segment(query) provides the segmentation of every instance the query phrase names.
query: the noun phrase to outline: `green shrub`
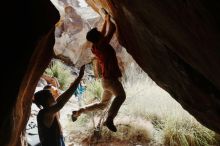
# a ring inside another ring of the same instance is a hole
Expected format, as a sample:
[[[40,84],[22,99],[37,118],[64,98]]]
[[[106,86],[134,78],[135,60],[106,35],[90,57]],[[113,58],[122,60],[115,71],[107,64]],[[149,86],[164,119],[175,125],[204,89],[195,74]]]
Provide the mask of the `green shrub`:
[[[174,146],[206,146],[215,145],[218,143],[217,142],[214,137],[215,137],[215,133],[212,131],[203,126],[199,123],[192,117],[184,115],[182,116],[184,117],[168,117],[164,123],[163,133],[164,135],[163,140],[165,145]]]
[[[101,99],[102,94],[103,90],[101,83],[101,80],[95,80],[95,81],[88,83],[87,84],[86,92],[85,93],[85,97],[86,95],[85,100],[86,104],[92,103],[95,99],[96,100],[100,101]]]
[[[60,89],[64,90],[68,88],[70,84],[74,79],[73,80],[73,75],[72,75],[70,67],[67,66],[60,61],[58,60],[52,60],[50,65],[49,66],[45,71],[45,75],[46,74],[52,77],[56,77],[57,78],[60,85]]]

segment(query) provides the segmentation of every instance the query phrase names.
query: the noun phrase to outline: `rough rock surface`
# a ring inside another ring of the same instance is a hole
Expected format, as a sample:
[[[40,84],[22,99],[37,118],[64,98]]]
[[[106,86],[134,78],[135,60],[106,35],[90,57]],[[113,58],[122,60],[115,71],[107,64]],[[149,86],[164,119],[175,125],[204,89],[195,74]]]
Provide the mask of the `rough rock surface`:
[[[59,59],[64,60],[65,63],[70,65],[79,66],[91,62],[94,56],[91,52],[91,44],[86,39],[86,34],[91,28],[96,27],[99,29],[101,29],[103,22],[103,18],[94,11],[91,7],[85,6],[80,6],[79,3],[75,3],[78,1],[69,1],[67,2],[63,0],[57,3],[56,6],[58,8],[61,15],[61,19],[58,24],[57,22],[55,34],[56,38],[56,42],[54,48],[55,53]],[[117,38],[115,34],[111,42],[112,46],[116,49],[119,64],[122,70],[127,66],[130,59],[124,48],[120,45]]]
[[[41,0],[37,1],[24,1],[14,2],[9,4],[5,4],[6,6],[10,6],[10,13],[6,13],[5,18],[4,29],[6,29],[2,35],[5,36],[2,42],[2,46],[6,46],[4,49],[6,54],[12,54],[10,61],[6,61],[2,58],[1,62],[5,64],[2,66],[4,69],[2,77],[2,82],[5,83],[4,86],[3,91],[1,91],[0,114],[1,119],[0,124],[0,145],[3,146],[7,145],[10,146],[17,146],[21,145],[21,132],[23,131],[28,119],[30,110],[30,106],[32,101],[32,97],[36,86],[39,79],[43,72],[46,68],[50,61],[53,55],[53,46],[55,41],[54,36],[54,26],[57,21],[59,21],[59,13],[50,1]],[[13,40],[11,35],[13,34]]]
[[[175,1],[158,1],[150,0],[128,1],[129,0],[121,1],[113,0],[109,1],[97,0],[86,0],[98,13],[101,7],[103,7],[110,12],[118,26],[118,36],[121,43],[127,50],[146,73],[161,87],[165,90],[183,106],[188,111],[203,124],[209,128],[219,133],[220,133],[220,76],[219,78],[220,70],[219,66],[220,62],[220,41],[219,29],[220,17],[216,14],[219,10],[220,4],[216,1],[208,2],[203,0],[187,1],[179,0]]]
[[[86,40],[86,34],[89,30],[90,28],[95,26],[100,20],[100,16],[95,13],[91,8],[89,9],[85,7],[80,7],[78,3],[70,1],[69,2],[63,1],[58,1],[60,2],[56,5],[61,9],[59,11],[61,15],[61,18],[59,22],[56,26],[55,37],[56,35],[56,42],[54,48],[55,53],[58,57],[59,58],[63,59],[65,58],[67,63],[71,65],[71,63],[76,66],[80,66],[87,63],[91,62],[93,56],[90,49],[91,48],[91,44]]]
[[[117,24],[118,36],[120,42],[132,56],[140,66],[158,85],[164,89],[184,107],[188,111],[203,124],[220,134],[220,66],[220,32],[219,28],[220,22],[220,3],[216,0],[209,1],[203,0],[196,0],[192,1],[186,0],[165,1],[145,0],[127,1],[111,0],[107,1],[101,0],[86,0],[98,13],[102,6],[113,16]],[[41,0],[37,5],[32,3],[32,1],[22,1],[6,4],[14,14],[5,13],[3,20],[8,23],[3,23],[4,27],[8,29],[8,32],[2,34],[6,38],[2,45],[5,45],[6,54],[14,54],[8,64],[1,67],[5,69],[3,72],[3,82],[6,82],[5,87],[1,94],[2,99],[6,99],[1,103],[0,117],[1,115],[0,128],[0,145],[8,145],[12,146],[19,145],[20,134],[26,123],[32,96],[37,82],[49,61],[52,56],[50,48],[54,41],[48,38],[48,33],[58,19],[58,13],[46,0]],[[17,38],[18,42],[14,43],[8,34],[18,34],[26,33],[24,37]],[[41,37],[44,47],[40,46],[36,47]],[[41,7],[41,3],[46,3],[45,7]],[[6,62],[3,58],[0,62]],[[34,48],[38,48],[35,53]],[[14,71],[17,71],[15,75]]]

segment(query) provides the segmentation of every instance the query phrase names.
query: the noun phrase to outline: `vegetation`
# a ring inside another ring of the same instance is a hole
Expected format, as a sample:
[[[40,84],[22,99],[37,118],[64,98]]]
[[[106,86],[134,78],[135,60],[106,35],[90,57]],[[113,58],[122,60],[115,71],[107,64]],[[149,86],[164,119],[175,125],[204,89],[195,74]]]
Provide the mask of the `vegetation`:
[[[164,128],[162,129],[164,134],[163,141],[164,145],[177,146],[181,145],[186,146],[204,146],[217,145],[217,142],[215,138],[215,133],[209,130],[200,124],[194,119],[186,116],[187,115],[182,116],[187,119],[180,119],[180,117],[168,117],[164,123]]]
[[[60,85],[60,88],[63,90],[67,89],[72,81],[74,80],[73,75],[72,75],[70,67],[69,67],[64,64],[59,60],[52,60],[49,66],[45,71],[45,75],[46,74],[52,77],[56,77],[57,78]]]
[[[121,111],[121,116],[125,115],[129,115],[131,117],[141,118],[150,121],[154,126],[154,130],[152,140],[153,141],[158,144],[170,146],[208,146],[213,145],[217,146],[218,144],[217,140],[215,137],[215,133],[198,123],[196,119],[183,109],[180,104],[175,101],[170,95],[157,86],[154,82],[149,79],[146,74],[140,71],[135,73],[137,66],[134,66],[129,69],[127,74],[131,73],[135,75],[136,80],[133,79],[134,82],[130,82],[131,80],[125,83],[127,96],[128,96],[126,102],[123,107]],[[128,78],[135,78],[133,76]]]
[[[170,146],[218,146],[219,144],[216,138],[216,134],[199,123],[187,112],[166,92],[160,88],[143,72],[135,64],[131,64],[129,70],[125,71],[126,79],[122,81],[126,91],[127,97],[125,102],[122,106],[118,115],[115,120],[118,131],[115,133],[110,132],[107,128],[102,126],[102,122],[107,111],[102,111],[94,113],[81,115],[76,122],[66,125],[66,129],[68,129],[68,134],[70,139],[69,142],[85,143],[88,145],[92,144],[96,145],[101,144],[105,145],[109,144],[116,145],[150,145],[157,146],[161,145]],[[98,80],[87,84],[86,97],[83,103],[88,104],[100,100],[102,89],[100,80]]]
[[[101,83],[101,80],[96,80],[96,81],[88,83],[87,82],[86,94],[85,96],[87,101],[84,102],[89,103],[93,102],[90,100],[98,99],[96,100],[101,100],[101,98],[103,90]]]

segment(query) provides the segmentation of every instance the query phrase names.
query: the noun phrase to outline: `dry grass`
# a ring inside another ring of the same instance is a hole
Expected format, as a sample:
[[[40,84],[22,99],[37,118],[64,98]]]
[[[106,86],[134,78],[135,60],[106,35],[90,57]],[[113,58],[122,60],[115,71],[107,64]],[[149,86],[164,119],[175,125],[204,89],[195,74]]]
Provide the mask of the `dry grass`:
[[[137,117],[135,118],[141,117],[147,120],[151,121],[155,128],[154,135],[152,140],[157,142],[159,144],[173,146],[199,146],[218,145],[218,144],[215,138],[215,133],[198,123],[194,117],[193,117],[181,107],[181,105],[174,100],[170,95],[159,87],[152,81],[148,78],[146,74],[140,71],[138,67],[134,65],[129,70],[127,74],[130,75],[132,74],[131,80],[128,80],[125,84],[127,96],[127,100],[121,109],[121,115],[128,115],[131,117]],[[135,75],[135,69],[139,71]]]
[[[69,126],[73,138],[72,141],[83,142],[89,143],[90,142],[96,145],[101,144],[107,141],[110,143],[115,141],[123,144],[124,141],[127,145],[149,145],[154,146],[158,145],[173,146],[215,146],[219,145],[216,140],[214,132],[206,128],[200,124],[187,112],[166,92],[159,87],[152,81],[148,77],[148,76],[139,69],[136,64],[131,64],[129,69],[126,73],[126,80],[123,80],[123,84],[126,90],[127,98],[120,110],[118,115],[115,120],[118,130],[115,134],[104,127],[98,133],[98,138],[93,139],[95,134],[94,131],[94,125],[91,121],[95,119],[95,123],[97,124],[99,120],[99,116],[84,115],[73,125]],[[88,94],[100,96],[100,83],[94,83],[94,84]]]

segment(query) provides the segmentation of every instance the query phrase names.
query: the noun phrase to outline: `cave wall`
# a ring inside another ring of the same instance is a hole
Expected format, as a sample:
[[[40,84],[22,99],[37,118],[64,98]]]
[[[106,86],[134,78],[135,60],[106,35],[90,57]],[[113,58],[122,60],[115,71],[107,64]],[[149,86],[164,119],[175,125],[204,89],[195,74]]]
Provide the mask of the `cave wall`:
[[[98,13],[102,7],[108,10],[114,18],[117,25],[117,35],[122,46],[123,45],[145,72],[161,87],[165,90],[184,107],[188,111],[203,124],[220,134],[220,98],[220,79],[218,76],[220,72],[219,63],[220,65],[219,32],[220,17],[218,14],[220,10],[220,5],[217,0],[210,1],[200,0],[189,1],[187,0],[165,1],[143,0],[132,1],[126,0],[121,1],[113,0],[106,1],[102,0],[86,0]],[[2,45],[4,45],[5,54],[10,55],[10,61],[1,58],[2,68],[4,68],[2,82],[4,82],[4,91],[1,91],[1,96],[3,100],[0,104],[0,115],[2,120],[0,122],[0,145],[4,145],[15,146],[19,145],[20,135],[25,126],[34,89],[41,74],[46,67],[49,61],[52,56],[51,47],[54,41],[51,37],[50,31],[59,19],[59,14],[49,1],[41,0],[33,2],[20,0],[12,3],[10,1],[5,5],[10,6],[10,10],[12,14],[2,12],[4,15],[2,19],[8,23],[3,23],[3,28],[8,30],[2,34],[4,38]],[[24,37],[19,36],[24,33]]]
[[[117,25],[117,32],[120,43],[124,46],[140,66],[159,86],[165,90],[174,98],[191,114],[204,125],[220,134],[220,79],[219,75],[220,71],[219,65],[220,61],[219,22],[219,18],[218,13],[220,5],[218,1],[208,2],[204,0],[194,0],[196,1],[180,0],[173,1],[171,0],[163,1],[145,0],[131,1],[127,0],[121,1],[113,0],[109,1],[99,0],[87,0],[88,4],[93,7],[94,11],[100,12],[101,7],[104,7],[113,17]]]
[[[56,58],[60,59],[66,64],[72,66],[79,67],[84,64],[88,64],[95,58],[91,51],[91,43],[86,40],[86,34],[91,28],[96,27],[100,30],[103,24],[103,14],[100,15],[96,12],[90,7],[86,6],[80,6],[78,1],[74,0],[66,2],[65,0],[61,0],[59,1],[53,1],[57,9],[58,9],[61,16],[60,21],[56,25],[55,36],[55,40],[54,51],[56,55]],[[116,52],[118,60],[119,66],[123,73],[125,69],[130,63],[132,59],[127,53],[124,48],[120,45],[115,34],[111,40],[111,44],[114,48]]]
[[[0,115],[1,118],[0,123],[0,146],[17,146],[21,145],[21,133],[24,129],[28,119],[29,115],[31,102],[35,87],[39,78],[48,64],[53,54],[54,36],[54,27],[56,22],[59,21],[59,13],[50,1],[41,0],[35,1],[22,1],[3,1],[3,6],[11,6],[6,10],[9,12],[1,12],[3,15],[2,19],[5,22],[1,24],[2,31],[2,36],[1,47],[3,52],[1,58],[2,76],[1,81],[4,86],[1,90]]]
[[[86,34],[90,28],[89,29],[89,24],[87,20],[83,19],[77,12],[75,7],[68,4],[67,4],[63,6],[63,8],[65,12],[61,17],[60,21],[59,22],[57,26],[56,24],[56,30],[55,32],[56,40],[54,48],[55,54],[62,59],[63,58],[68,58],[72,64],[79,67],[80,66],[89,62],[88,60],[92,61],[91,60],[92,56],[91,50],[89,48],[91,47],[91,43],[88,43],[85,37]],[[62,12],[61,10],[60,13]]]

